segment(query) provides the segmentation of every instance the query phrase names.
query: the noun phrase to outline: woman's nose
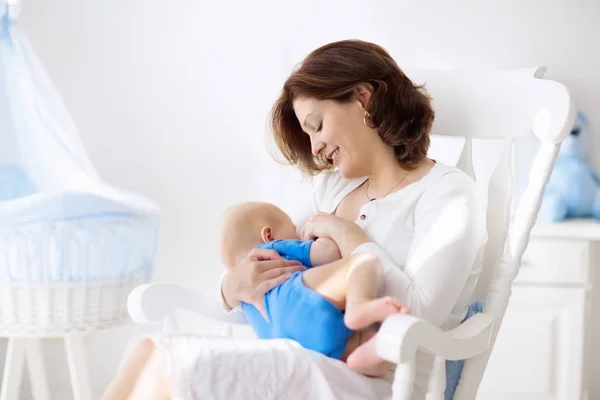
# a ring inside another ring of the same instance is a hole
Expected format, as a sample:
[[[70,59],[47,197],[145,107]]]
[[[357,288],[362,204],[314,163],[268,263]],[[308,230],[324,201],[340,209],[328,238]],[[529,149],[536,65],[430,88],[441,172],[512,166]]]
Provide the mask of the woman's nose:
[[[318,156],[325,146],[323,142],[319,141],[311,141],[311,145],[312,151],[313,156]]]

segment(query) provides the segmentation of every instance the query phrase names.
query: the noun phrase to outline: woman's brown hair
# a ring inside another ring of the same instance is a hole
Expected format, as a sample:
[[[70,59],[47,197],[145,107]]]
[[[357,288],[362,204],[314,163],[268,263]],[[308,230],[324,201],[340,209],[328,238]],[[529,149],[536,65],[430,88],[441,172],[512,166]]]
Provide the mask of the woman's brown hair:
[[[431,106],[430,99],[421,86],[414,85],[398,66],[386,50],[375,44],[358,40],[344,40],[325,45],[311,52],[287,79],[280,95],[273,106],[271,113],[271,129],[276,145],[288,163],[299,167],[302,172],[311,175],[330,168],[332,164],[325,158],[315,158],[312,154],[309,136],[303,131],[296,117],[293,107],[293,100],[299,96],[307,97],[323,100],[327,99],[345,102],[353,100],[357,93],[356,89],[359,84],[369,84],[373,89],[370,101],[365,107],[370,116],[369,125],[375,126],[384,143],[393,147],[396,158],[404,168],[411,169],[426,156],[430,142],[429,134],[434,117],[434,112]]]

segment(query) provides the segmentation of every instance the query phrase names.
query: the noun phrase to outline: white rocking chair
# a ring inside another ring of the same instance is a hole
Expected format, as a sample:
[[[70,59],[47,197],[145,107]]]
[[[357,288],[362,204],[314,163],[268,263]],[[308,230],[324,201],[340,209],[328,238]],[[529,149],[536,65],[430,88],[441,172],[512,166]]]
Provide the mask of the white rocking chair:
[[[498,163],[491,177],[488,192],[487,226],[489,239],[485,249],[483,267],[472,300],[484,299],[484,311],[473,316],[451,331],[443,331],[424,320],[411,316],[394,316],[386,320],[381,327],[377,343],[377,350],[381,357],[397,365],[391,392],[394,400],[410,399],[415,375],[415,361],[417,352],[422,351],[435,356],[433,375],[430,380],[427,398],[443,399],[445,387],[445,360],[466,360],[454,399],[464,400],[475,398],[511,295],[511,285],[519,270],[522,256],[528,244],[530,232],[536,221],[543,191],[552,169],[562,140],[568,135],[576,115],[570,94],[563,84],[543,78],[545,67],[499,71],[406,71],[415,83],[424,83],[434,102],[436,117],[431,134],[466,138],[457,166],[474,178],[472,150],[473,139],[500,139],[504,147]],[[129,297],[129,311],[134,321],[142,323],[165,321],[165,330],[175,330],[174,309],[182,308],[203,314],[213,319],[231,323],[244,323],[240,316],[226,315],[217,301],[203,301],[203,295],[178,285],[156,283],[137,287]],[[511,203],[513,196],[513,174],[512,155],[516,138],[532,131],[542,141],[530,172],[528,184],[522,196],[511,223]]]

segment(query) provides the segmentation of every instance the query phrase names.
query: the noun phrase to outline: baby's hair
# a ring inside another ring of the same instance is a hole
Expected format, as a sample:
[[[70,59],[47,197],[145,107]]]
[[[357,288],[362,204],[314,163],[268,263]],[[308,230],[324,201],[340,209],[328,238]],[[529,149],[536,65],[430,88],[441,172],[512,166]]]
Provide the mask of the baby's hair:
[[[220,260],[224,264],[229,268],[233,267],[238,264],[239,252],[245,253],[250,250],[256,242],[260,241],[260,228],[265,225],[274,226],[280,222],[280,216],[286,215],[280,208],[268,202],[250,201],[235,204],[227,208],[219,220],[217,236],[218,240],[217,246]]]

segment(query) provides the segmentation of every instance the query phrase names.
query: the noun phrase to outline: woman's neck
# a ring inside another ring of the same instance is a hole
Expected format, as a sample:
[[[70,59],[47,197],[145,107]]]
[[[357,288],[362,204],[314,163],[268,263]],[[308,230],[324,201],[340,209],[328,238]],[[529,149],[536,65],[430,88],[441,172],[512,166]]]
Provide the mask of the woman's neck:
[[[368,196],[371,198],[383,197],[390,191],[398,190],[419,179],[426,175],[436,162],[428,158],[425,158],[419,162],[416,168],[409,170],[402,167],[398,162],[392,152],[382,152],[383,155],[374,160],[371,168],[371,172],[368,176]]]
[[[381,155],[372,161],[371,174],[368,174],[369,182],[369,197],[378,197],[382,196],[407,175],[408,171],[400,166],[398,162],[394,156],[393,151],[387,151],[384,153],[377,152]]]
[[[367,196],[371,199],[385,196],[398,187],[401,187],[401,183],[406,180],[409,171],[403,169],[398,166],[398,168],[394,169],[383,170],[376,174],[369,175]]]

